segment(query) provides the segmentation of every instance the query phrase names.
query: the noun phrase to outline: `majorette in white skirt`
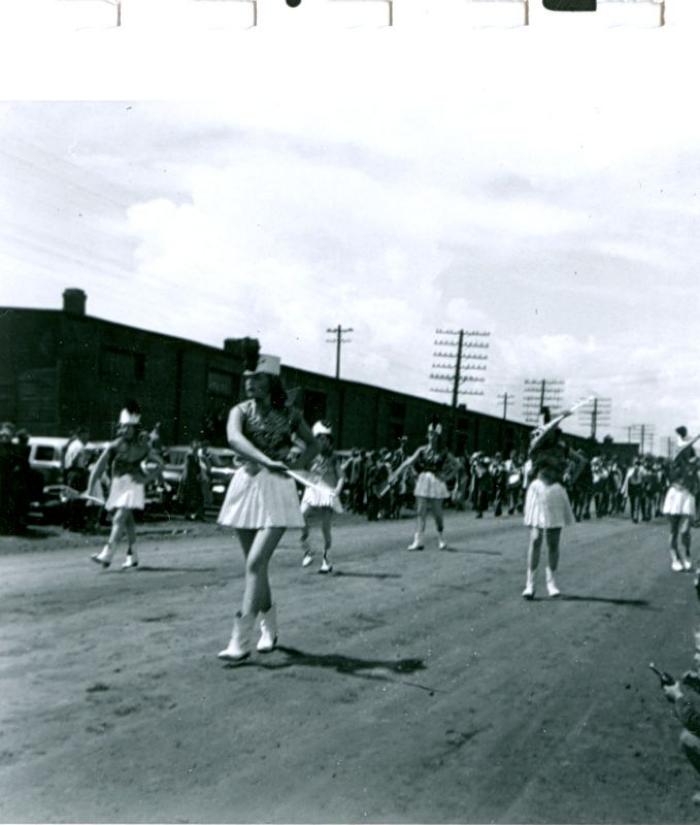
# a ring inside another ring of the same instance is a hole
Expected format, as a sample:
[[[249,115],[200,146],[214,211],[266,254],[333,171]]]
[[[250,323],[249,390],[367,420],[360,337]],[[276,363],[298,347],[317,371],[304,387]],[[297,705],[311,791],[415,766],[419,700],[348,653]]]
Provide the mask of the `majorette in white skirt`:
[[[662,510],[663,514],[668,515],[676,515],[694,517],[696,513],[695,497],[688,489],[681,485],[673,484],[666,493]]]
[[[560,483],[547,484],[540,479],[535,479],[529,486],[527,490],[524,511],[524,522],[526,526],[543,529],[560,528],[574,523],[575,519],[566,490]]]
[[[129,473],[124,475],[114,476],[111,481],[109,493],[105,506],[108,511],[121,508],[136,509],[144,509],[145,503],[144,483],[135,480]]]
[[[331,494],[330,490],[327,491],[311,487],[306,487],[303,494],[301,504],[302,508],[331,508],[334,512],[339,514],[343,512],[343,508],[337,496]]]
[[[219,524],[240,529],[258,529],[272,527],[301,528],[305,526],[301,513],[295,481],[281,473],[271,472],[257,465],[247,464],[237,470],[230,482],[218,519]]]
[[[449,497],[449,493],[445,482],[441,480],[432,472],[425,471],[420,473],[417,480],[415,488],[414,495],[418,497],[433,499],[445,499]]]

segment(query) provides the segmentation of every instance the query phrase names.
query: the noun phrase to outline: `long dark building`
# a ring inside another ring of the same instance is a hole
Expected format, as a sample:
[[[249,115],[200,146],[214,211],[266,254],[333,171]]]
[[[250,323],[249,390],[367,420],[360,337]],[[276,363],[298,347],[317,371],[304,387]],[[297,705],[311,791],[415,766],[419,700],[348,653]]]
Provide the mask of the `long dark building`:
[[[204,437],[216,444],[224,444],[227,412],[240,397],[242,372],[241,339],[227,339],[221,349],[184,339],[99,319],[86,314],[86,294],[80,289],[65,289],[62,309],[0,308],[0,419],[12,421],[35,435],[67,435],[79,422],[87,425],[94,440],[110,438],[118,411],[126,398],[136,398],[142,406],[144,424],[150,426],[159,420],[165,443],[186,443],[196,437]],[[410,448],[424,440],[427,421],[437,414],[454,438],[455,449],[492,451],[526,447],[530,426],[444,404],[366,384],[344,380],[283,365],[282,379],[309,423],[325,417],[341,428],[338,446],[372,448],[395,445],[399,437],[407,435]],[[594,447],[588,440],[571,436],[581,447]]]

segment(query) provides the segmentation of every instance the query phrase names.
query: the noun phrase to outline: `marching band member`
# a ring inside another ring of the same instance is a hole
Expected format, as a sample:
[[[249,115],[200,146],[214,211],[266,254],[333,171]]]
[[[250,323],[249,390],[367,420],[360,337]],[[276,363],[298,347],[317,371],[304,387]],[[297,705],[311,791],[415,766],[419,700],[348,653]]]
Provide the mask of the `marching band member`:
[[[306,567],[312,563],[313,555],[308,541],[309,533],[309,515],[314,512],[319,514],[321,519],[321,528],[324,540],[324,548],[321,566],[318,572],[322,574],[331,574],[333,569],[327,557],[332,544],[331,524],[333,512],[342,513],[343,509],[340,500],[344,482],[344,475],[335,457],[333,447],[332,429],[327,422],[318,421],[313,425],[312,432],[319,445],[319,453],[314,459],[310,467],[311,479],[319,482],[329,488],[328,492],[318,487],[306,487],[301,502],[301,511],[305,524],[300,537],[304,554],[301,566]]]
[[[548,407],[542,407],[540,424],[531,434],[529,457],[532,461],[534,479],[527,489],[524,513],[524,524],[530,528],[530,539],[528,548],[526,586],[522,594],[525,599],[533,600],[535,592],[535,576],[539,564],[542,541],[546,543],[548,555],[546,570],[546,583],[548,595],[553,598],[560,595],[554,576],[558,568],[561,531],[563,527],[575,522],[568,496],[562,482],[567,460],[568,448],[558,427],[562,420],[574,411],[568,410],[552,420]]]
[[[217,655],[224,660],[239,661],[250,656],[250,640],[257,615],[261,617],[261,635],[256,647],[259,652],[269,652],[275,647],[277,639],[276,607],[272,600],[268,569],[272,555],[286,529],[290,527],[304,528],[295,482],[286,474],[289,468],[287,462],[294,453],[293,433],[303,441],[306,448],[296,462],[303,467],[317,452],[317,443],[299,411],[287,404],[287,395],[279,377],[279,366],[259,357],[258,342],[250,342],[244,351],[247,369],[244,373],[244,383],[247,399],[231,409],[227,426],[228,442],[244,462],[231,479],[218,519],[219,524],[234,528],[245,558],[245,582],[241,606],[235,617],[231,638],[227,647]]]
[[[678,437],[675,455],[670,470],[670,486],[667,492],[662,509],[663,514],[669,516],[670,530],[670,539],[669,544],[672,570],[675,572],[692,569],[690,528],[695,515],[695,495],[698,483],[697,472],[697,459],[693,445],[700,437],[689,439],[686,426],[680,426],[676,430]],[[679,534],[683,546],[685,558],[681,559],[678,548],[678,540]]]
[[[395,478],[408,467],[412,467],[418,474],[415,489],[417,509],[417,528],[413,542],[409,545],[408,550],[422,550],[424,546],[424,537],[428,510],[430,510],[437,528],[439,549],[444,550],[448,547],[444,539],[443,501],[449,497],[446,481],[454,471],[454,460],[445,445],[441,425],[435,419],[428,427],[427,444],[419,448],[394,471],[391,478]]]
[[[105,506],[106,511],[115,510],[109,539],[102,551],[91,556],[92,561],[107,569],[110,565],[120,537],[125,531],[128,543],[126,558],[122,567],[128,569],[138,567],[138,558],[135,546],[136,534],[134,511],[145,509],[145,484],[147,477],[142,465],[146,462],[153,462],[160,468],[163,464],[161,456],[151,448],[147,440],[140,437],[141,410],[136,402],[128,402],[120,413],[117,439],[109,444],[91,470],[88,485],[88,494],[95,489],[106,469],[112,474],[109,493]]]

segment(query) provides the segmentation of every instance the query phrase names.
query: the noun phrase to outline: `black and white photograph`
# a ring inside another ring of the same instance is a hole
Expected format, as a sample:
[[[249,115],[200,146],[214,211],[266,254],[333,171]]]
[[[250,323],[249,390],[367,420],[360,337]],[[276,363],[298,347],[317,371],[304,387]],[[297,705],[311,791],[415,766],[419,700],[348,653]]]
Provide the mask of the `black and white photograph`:
[[[537,0],[181,0],[177,2],[70,0],[9,0],[0,14],[0,418],[0,823],[691,823],[700,812],[700,354],[700,121],[696,109],[700,15],[688,0],[598,0],[588,12]]]

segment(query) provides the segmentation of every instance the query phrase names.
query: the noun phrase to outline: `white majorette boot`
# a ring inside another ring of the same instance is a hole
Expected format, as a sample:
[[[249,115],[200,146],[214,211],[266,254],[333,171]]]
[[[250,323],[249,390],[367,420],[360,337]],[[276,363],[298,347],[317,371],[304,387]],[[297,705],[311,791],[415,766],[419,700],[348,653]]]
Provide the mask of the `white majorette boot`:
[[[554,574],[548,566],[546,569],[546,584],[547,590],[549,597],[554,598],[560,596],[560,591],[557,586],[554,578]]]
[[[679,572],[683,570],[683,564],[677,551],[671,550],[670,554],[671,556],[671,569],[675,572]]]
[[[448,544],[444,541],[443,534],[441,531],[438,535],[438,549],[441,550],[447,550],[448,548]]]
[[[243,616],[238,612],[235,618],[231,638],[227,647],[218,653],[218,658],[229,661],[239,661],[247,658],[250,654],[251,643],[250,638],[253,629],[255,617],[250,614]]]
[[[302,563],[302,567],[308,567],[312,563],[313,559],[313,552],[307,537],[301,540],[301,546],[304,552]]]
[[[106,544],[100,553],[91,554],[91,560],[100,565],[105,569],[109,567],[115,551],[115,549]]]
[[[138,559],[138,555],[134,547],[130,547],[127,551],[127,554],[125,560],[122,565],[122,569],[126,569],[137,568],[139,563]]]
[[[532,572],[528,570],[526,577],[526,584],[525,588],[522,593],[523,598],[530,600],[534,600],[535,591],[534,576]]]
[[[424,541],[423,532],[417,531],[414,535],[414,540],[411,545],[408,546],[407,550],[420,550],[424,549]]]
[[[260,617],[260,626],[261,634],[257,646],[258,652],[264,653],[271,652],[276,646],[278,634],[277,627],[276,607],[274,604],[265,612],[261,612]]]

